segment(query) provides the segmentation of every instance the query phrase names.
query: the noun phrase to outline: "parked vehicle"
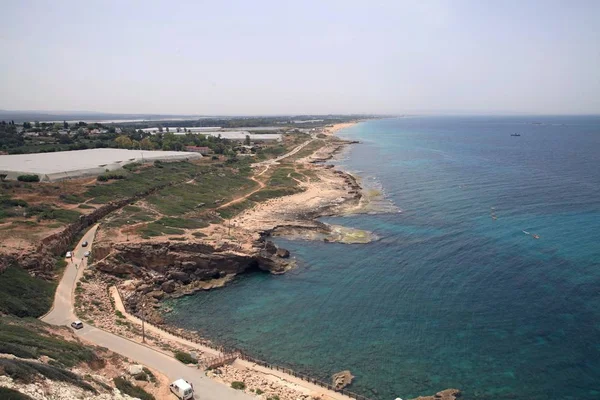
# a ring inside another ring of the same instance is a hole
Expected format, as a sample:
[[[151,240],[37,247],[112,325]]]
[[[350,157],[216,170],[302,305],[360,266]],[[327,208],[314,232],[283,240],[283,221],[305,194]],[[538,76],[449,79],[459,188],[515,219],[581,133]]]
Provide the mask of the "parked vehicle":
[[[72,258],[72,252],[70,251],[68,251],[65,256],[65,258]]]
[[[87,251],[84,253],[84,257],[89,257],[91,253],[89,252],[91,251]]]
[[[193,388],[190,383],[189,383],[183,379],[178,379],[170,384],[169,387],[172,393],[176,395],[178,399],[183,400],[193,399],[194,393]]]
[[[85,240],[82,244],[82,247],[87,247],[88,246],[88,242],[86,241]]]
[[[75,329],[82,329],[83,327],[83,323],[79,320],[77,320],[71,323],[71,327]]]

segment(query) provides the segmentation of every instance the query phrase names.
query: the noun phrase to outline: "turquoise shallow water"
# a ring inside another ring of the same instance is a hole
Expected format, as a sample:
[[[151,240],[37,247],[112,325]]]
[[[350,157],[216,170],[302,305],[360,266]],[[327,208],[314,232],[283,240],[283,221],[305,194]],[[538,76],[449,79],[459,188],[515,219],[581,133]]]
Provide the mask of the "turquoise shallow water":
[[[383,187],[386,197],[403,212],[326,219],[331,222],[372,230],[382,239],[364,246],[280,240],[299,261],[299,268],[279,277],[258,273],[240,277],[229,287],[176,300],[168,322],[196,330],[218,341],[237,346],[254,355],[325,379],[341,369],[350,369],[357,378],[350,389],[378,399],[409,398],[453,387],[463,389],[465,399],[567,399],[600,398],[600,117],[417,117],[364,122],[341,133],[345,137],[361,140],[338,163],[361,176],[366,184]],[[540,234],[539,241],[521,231]]]

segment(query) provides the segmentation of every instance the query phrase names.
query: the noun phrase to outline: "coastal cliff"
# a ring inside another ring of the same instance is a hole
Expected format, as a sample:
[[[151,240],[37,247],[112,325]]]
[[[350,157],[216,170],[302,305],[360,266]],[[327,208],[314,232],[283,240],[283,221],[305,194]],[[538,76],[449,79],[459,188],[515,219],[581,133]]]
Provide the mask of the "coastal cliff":
[[[271,242],[267,242],[261,247],[256,247],[250,252],[240,252],[227,243],[217,248],[202,242],[144,242],[132,243],[100,244],[94,247],[92,257],[98,261],[93,264],[96,270],[127,280],[120,288],[128,293],[126,305],[134,314],[138,312],[142,303],[157,304],[159,300],[169,297],[178,297],[196,292],[222,286],[233,279],[236,275],[253,271],[262,271],[274,274],[281,274],[293,267],[294,263],[289,260],[289,251],[277,247]],[[158,313],[151,312],[147,318],[156,323],[161,323],[162,319]]]

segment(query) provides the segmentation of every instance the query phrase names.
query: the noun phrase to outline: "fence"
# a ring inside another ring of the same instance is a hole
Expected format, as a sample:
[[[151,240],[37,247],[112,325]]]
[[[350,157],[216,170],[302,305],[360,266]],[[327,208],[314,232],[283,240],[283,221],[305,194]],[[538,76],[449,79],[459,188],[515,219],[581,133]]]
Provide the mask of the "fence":
[[[270,369],[283,372],[287,374],[327,389],[344,395],[357,400],[371,400],[367,397],[344,389],[338,389],[330,384],[297,372],[291,369],[279,366],[257,359],[246,354],[238,349],[226,346],[218,346],[209,341],[201,339],[192,334],[188,335],[184,335],[179,331],[168,326],[157,326],[144,320],[144,323],[150,325],[154,328],[182,339],[190,341],[199,345],[205,346],[222,353],[223,355],[206,361],[216,361],[222,359],[230,358],[231,354],[236,354],[238,358],[258,365]],[[116,285],[115,287],[117,292],[122,301],[124,298]]]

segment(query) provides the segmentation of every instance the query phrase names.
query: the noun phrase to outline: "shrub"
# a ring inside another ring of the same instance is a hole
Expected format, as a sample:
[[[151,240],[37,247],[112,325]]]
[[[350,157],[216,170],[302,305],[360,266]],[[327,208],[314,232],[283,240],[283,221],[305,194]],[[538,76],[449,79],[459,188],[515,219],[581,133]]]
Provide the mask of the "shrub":
[[[122,377],[118,377],[113,379],[115,385],[121,392],[130,396],[138,398],[142,400],[155,400],[155,397],[151,394],[147,392],[142,388],[140,386],[134,385]]]
[[[4,400],[33,400],[32,398],[15,390],[4,387],[0,387],[0,398]]]
[[[17,177],[17,180],[23,182],[39,182],[40,180],[39,176],[35,174],[27,174],[25,175],[21,175]]]
[[[5,374],[17,381],[27,383],[33,383],[37,374],[39,374],[51,380],[64,382],[72,384],[90,392],[97,393],[97,391],[89,384],[85,382],[77,375],[70,371],[53,366],[35,362],[31,362],[19,360],[0,359],[0,367],[4,370]]]
[[[134,379],[140,381],[147,381],[148,379],[148,377],[146,373],[142,371],[143,372],[141,372],[137,374],[133,375]]]
[[[143,367],[143,371],[147,376],[152,383],[156,382],[156,378],[154,374],[146,367]]]
[[[234,381],[231,383],[231,387],[234,389],[239,390],[243,390],[247,387],[246,386],[244,382],[237,381]]]
[[[118,318],[126,319],[125,318],[125,317],[121,311],[120,310],[116,310],[115,313]]]
[[[4,272],[0,274],[0,311],[8,314],[15,315],[19,317],[39,317],[48,311],[51,306],[54,295],[55,284],[39,278],[35,278],[31,276],[23,269],[14,265],[10,265]]]
[[[197,364],[197,360],[191,357],[192,356],[188,353],[180,351],[176,351],[174,355],[176,359],[185,364]]]
[[[278,395],[275,395],[268,397],[267,400],[280,400],[279,396]]]
[[[105,182],[109,180],[119,180],[126,179],[126,176],[122,174],[114,173],[107,173],[97,177],[97,181],[104,182]]]
[[[255,391],[256,394],[259,395],[264,393],[264,391],[259,388],[258,387]]]

